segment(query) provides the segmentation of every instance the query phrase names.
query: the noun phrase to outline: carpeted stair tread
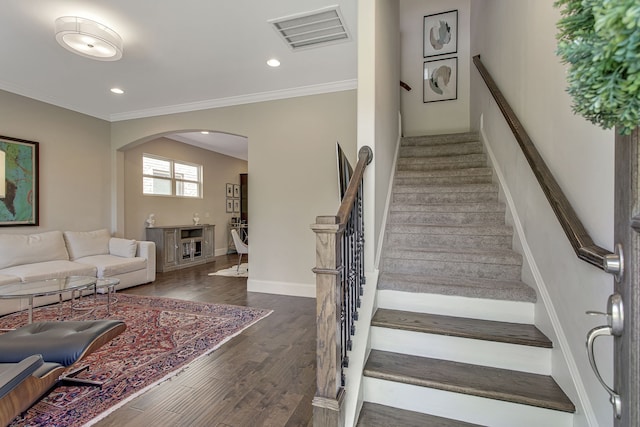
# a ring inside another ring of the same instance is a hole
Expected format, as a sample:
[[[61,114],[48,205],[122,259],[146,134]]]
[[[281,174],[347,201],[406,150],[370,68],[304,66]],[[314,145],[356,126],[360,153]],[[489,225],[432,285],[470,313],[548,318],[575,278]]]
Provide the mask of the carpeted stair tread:
[[[435,145],[457,143],[462,142],[479,141],[479,136],[477,132],[464,132],[460,133],[448,134],[430,135],[418,136],[402,137],[402,145]]]
[[[389,218],[387,226],[385,247],[408,247],[441,248],[446,247],[454,249],[509,249],[512,245],[512,229],[503,223],[491,225],[483,224],[474,225],[469,223],[457,225],[450,224],[442,225],[435,224],[399,223]]]
[[[452,249],[503,249],[511,247],[511,236],[489,235],[457,235],[435,234],[386,233],[386,243],[390,246],[413,247],[417,247],[437,249],[445,246]]]
[[[429,177],[408,177],[396,178],[394,185],[411,185],[415,186],[420,185],[450,185],[473,184],[484,184],[493,182],[493,178],[492,175],[459,175],[455,176]]]
[[[448,177],[471,176],[493,176],[493,170],[485,166],[484,167],[443,170],[420,171],[418,170],[400,170],[396,172],[395,179],[414,178],[437,178]]]
[[[412,224],[392,223],[387,226],[387,233],[410,233],[436,235],[442,234],[449,235],[474,236],[492,236],[496,235],[503,236],[512,236],[513,231],[512,227],[505,225],[442,225]]]
[[[443,360],[372,350],[364,368],[364,375],[370,377],[442,390],[555,410],[574,413],[576,408],[555,381],[549,376]]]
[[[498,186],[494,183],[483,183],[475,184],[444,185],[422,185],[400,184],[394,186],[394,194],[409,193],[414,193],[418,194],[425,193],[471,193],[486,192],[493,193],[498,191]]]
[[[545,348],[552,348],[552,342],[539,330],[534,325],[494,321],[464,318],[426,313],[409,312],[397,310],[378,309],[372,320],[372,326],[433,334],[489,341],[522,345]]]
[[[373,403],[365,402],[361,410],[356,427],[388,427],[392,426],[413,427],[482,427],[476,424],[472,424],[461,421],[444,418],[412,411],[409,411]]]
[[[431,192],[420,192],[412,191],[402,192],[394,191],[392,198],[392,204],[406,203],[411,204],[435,204],[458,203],[471,203],[494,202],[498,202],[498,193],[497,188],[492,191],[469,191],[449,192],[445,191]]]
[[[388,219],[390,223],[396,222],[403,223],[442,224],[452,225],[461,224],[497,224],[504,223],[504,212],[418,212],[408,212],[391,212]]]
[[[440,276],[448,274],[452,276],[474,277],[497,280],[520,280],[522,260],[521,255],[511,250],[497,249],[466,249],[462,248],[454,249],[407,247],[397,247],[389,246],[382,258],[382,271],[393,273],[399,273],[428,276],[433,275]]]
[[[449,213],[458,212],[477,213],[498,212],[505,213],[505,206],[501,203],[486,202],[482,203],[477,202],[473,203],[462,203],[425,204],[411,203],[393,203],[390,207],[390,213],[403,212],[445,212]]]
[[[427,248],[403,247],[389,247],[384,256],[385,259],[396,259],[431,260],[435,260],[459,263],[465,263],[470,262],[491,264],[514,265],[522,265],[522,256],[511,249],[506,249],[502,250],[498,249],[488,250],[477,249],[457,250],[453,251],[446,248]]]
[[[455,156],[463,154],[483,154],[483,146],[481,142],[477,141],[472,141],[470,142],[463,142],[434,145],[416,145],[412,146],[408,145],[401,145],[399,153],[399,158],[414,157],[432,157]]]
[[[390,223],[420,224],[443,225],[477,225],[504,224],[505,218],[505,208],[503,204],[494,202],[422,204],[414,203],[396,203],[391,204],[388,219]]]
[[[492,299],[505,301],[536,302],[537,298],[535,290],[526,284],[518,280],[498,280],[473,277],[456,277],[449,275],[417,275],[401,273],[381,272],[377,288],[381,290],[393,290],[403,292],[437,294],[442,295]]]
[[[433,171],[445,169],[462,169],[486,167],[487,159],[485,154],[467,154],[465,155],[433,157],[408,157],[398,158],[397,163],[397,167],[399,171]]]

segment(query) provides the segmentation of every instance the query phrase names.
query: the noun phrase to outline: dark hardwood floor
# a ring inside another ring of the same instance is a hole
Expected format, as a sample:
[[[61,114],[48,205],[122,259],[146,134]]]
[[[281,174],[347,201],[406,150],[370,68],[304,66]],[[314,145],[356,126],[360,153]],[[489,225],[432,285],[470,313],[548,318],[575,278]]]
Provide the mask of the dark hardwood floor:
[[[315,393],[315,299],[246,292],[246,279],[212,276],[207,274],[231,266],[237,259],[236,255],[216,257],[215,262],[182,270],[157,274],[156,282],[119,291],[123,293],[168,297],[203,302],[229,304],[271,309],[275,312],[252,326],[211,354],[198,360],[177,376],[160,384],[123,406],[95,425],[99,427],[176,426],[229,426],[233,427],[274,426],[312,426],[312,400]]]

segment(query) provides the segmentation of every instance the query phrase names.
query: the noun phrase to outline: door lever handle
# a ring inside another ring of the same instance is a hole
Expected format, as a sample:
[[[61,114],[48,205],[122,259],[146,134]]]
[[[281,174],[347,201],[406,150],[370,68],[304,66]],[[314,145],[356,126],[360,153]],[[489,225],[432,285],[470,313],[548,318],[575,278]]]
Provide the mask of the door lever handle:
[[[609,387],[603,379],[600,374],[595,360],[594,349],[593,345],[597,337],[602,336],[613,335],[611,326],[601,326],[592,329],[588,334],[587,339],[587,350],[589,361],[596,377],[605,390],[607,391],[610,397],[609,401],[612,405],[614,410],[614,414],[617,419],[620,419],[622,411],[622,402],[619,394],[616,393],[613,389]]]
[[[620,336],[623,332],[623,325],[624,321],[622,297],[619,294],[615,293],[609,297],[607,305],[608,312],[604,313],[596,311],[587,311],[586,313],[590,315],[603,315],[607,317],[607,325],[596,327],[590,330],[587,336],[587,354],[592,368],[597,379],[610,396],[610,402],[613,406],[615,418],[620,419],[622,412],[622,401],[620,395],[607,385],[600,374],[595,360],[594,347],[595,340],[601,336]]]

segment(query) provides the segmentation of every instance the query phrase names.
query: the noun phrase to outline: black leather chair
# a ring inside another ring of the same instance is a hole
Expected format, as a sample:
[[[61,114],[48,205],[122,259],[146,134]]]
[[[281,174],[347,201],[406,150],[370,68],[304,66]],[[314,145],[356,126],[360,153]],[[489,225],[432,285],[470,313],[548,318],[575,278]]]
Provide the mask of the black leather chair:
[[[126,329],[125,323],[118,320],[97,320],[95,321],[70,321],[33,323],[0,335],[0,425],[5,426],[34,403],[57,383],[63,381],[101,386],[101,382],[77,378],[73,376],[89,367],[74,368],[74,365],[85,357],[111,340]]]
[[[58,363],[45,363],[40,355],[32,355],[17,363],[0,363],[0,426],[6,426],[18,415],[27,409],[52,387],[57,381],[66,368]]]

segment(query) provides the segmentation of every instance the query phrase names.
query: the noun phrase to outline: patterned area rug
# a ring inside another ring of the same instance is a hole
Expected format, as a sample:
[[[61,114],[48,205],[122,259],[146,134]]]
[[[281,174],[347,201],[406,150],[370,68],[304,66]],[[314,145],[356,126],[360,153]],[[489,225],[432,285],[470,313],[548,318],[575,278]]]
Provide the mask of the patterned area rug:
[[[20,417],[16,418],[10,426],[76,426],[91,425],[153,386],[187,368],[187,364],[204,355],[208,354],[253,324],[269,315],[272,311],[238,306],[199,303],[173,299],[122,294],[116,294],[117,303],[111,307],[111,318],[125,320],[127,327],[126,331],[82,361],[91,368],[77,377],[104,381],[103,387],[58,386]],[[34,309],[34,321],[56,320],[60,308],[55,305]],[[0,318],[0,328],[16,327],[25,324],[26,315],[19,313]],[[105,296],[98,296],[99,308],[94,312],[88,312],[73,319],[106,318]],[[63,304],[63,315],[70,312],[69,302]]]

